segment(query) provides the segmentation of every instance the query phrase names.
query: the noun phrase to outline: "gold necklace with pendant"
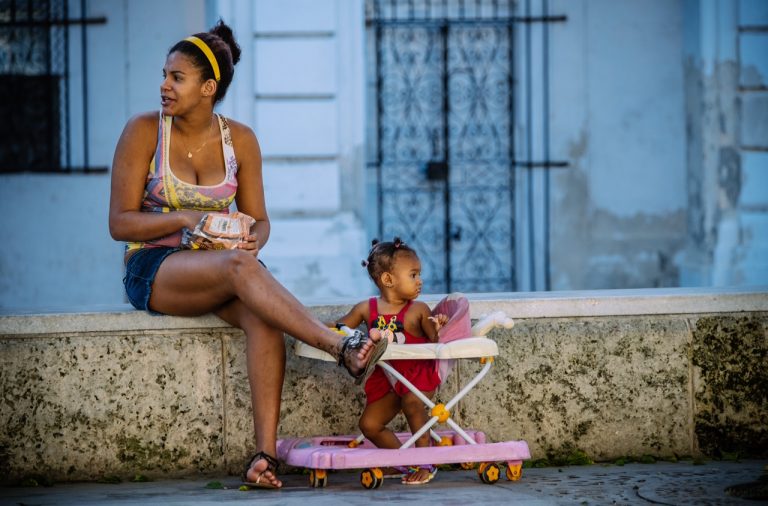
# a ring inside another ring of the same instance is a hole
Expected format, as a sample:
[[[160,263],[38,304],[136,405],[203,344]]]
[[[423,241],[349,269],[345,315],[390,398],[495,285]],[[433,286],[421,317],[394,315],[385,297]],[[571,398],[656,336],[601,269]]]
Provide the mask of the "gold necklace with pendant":
[[[209,124],[209,129],[207,133],[206,137],[204,141],[198,148],[193,151],[189,150],[185,142],[179,137],[179,139],[182,144],[182,146],[187,153],[187,158],[192,158],[194,153],[195,155],[202,150],[210,139],[213,125],[212,120]]]

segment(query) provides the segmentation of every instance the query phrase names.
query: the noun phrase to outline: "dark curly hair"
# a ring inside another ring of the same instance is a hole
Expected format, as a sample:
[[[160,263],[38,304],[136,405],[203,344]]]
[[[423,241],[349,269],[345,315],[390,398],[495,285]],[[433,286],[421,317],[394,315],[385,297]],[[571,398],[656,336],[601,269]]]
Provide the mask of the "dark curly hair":
[[[373,239],[367,259],[362,262],[362,265],[367,268],[368,274],[376,285],[381,288],[379,284],[381,275],[386,272],[391,272],[397,256],[404,253],[411,254],[418,258],[416,251],[407,245],[398,237],[394,237],[393,241],[389,242],[381,242],[377,239]]]
[[[211,50],[215,57],[220,70],[220,78],[214,99],[214,103],[221,101],[225,96],[228,88],[232,81],[234,73],[234,67],[240,59],[241,50],[234,37],[233,30],[220,19],[208,32],[195,33],[194,36],[202,40]],[[168,55],[177,51],[188,57],[201,72],[203,81],[215,78],[212,66],[205,54],[193,43],[186,40],[181,40],[168,50]]]

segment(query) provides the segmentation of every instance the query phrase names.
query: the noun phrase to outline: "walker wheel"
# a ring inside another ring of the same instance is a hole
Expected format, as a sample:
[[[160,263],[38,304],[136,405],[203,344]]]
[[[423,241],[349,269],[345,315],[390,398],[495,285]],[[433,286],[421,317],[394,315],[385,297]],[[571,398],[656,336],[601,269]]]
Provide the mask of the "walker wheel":
[[[508,464],[506,471],[506,476],[509,481],[517,481],[521,479],[522,473],[522,464]]]
[[[460,468],[464,470],[471,470],[475,468],[476,463],[474,462],[464,462],[459,464]]]
[[[494,463],[485,462],[481,463],[478,469],[478,474],[482,482],[488,484],[492,484],[496,483],[499,479],[500,475],[500,470],[498,465]]]
[[[439,441],[439,446],[453,446],[453,438],[449,436],[442,436],[440,442]]]
[[[375,489],[381,487],[384,481],[383,471],[379,468],[369,468],[362,471],[360,479],[362,486],[367,489]]]
[[[309,475],[309,482],[311,488],[325,488],[327,484],[327,471],[324,469],[311,469]]]

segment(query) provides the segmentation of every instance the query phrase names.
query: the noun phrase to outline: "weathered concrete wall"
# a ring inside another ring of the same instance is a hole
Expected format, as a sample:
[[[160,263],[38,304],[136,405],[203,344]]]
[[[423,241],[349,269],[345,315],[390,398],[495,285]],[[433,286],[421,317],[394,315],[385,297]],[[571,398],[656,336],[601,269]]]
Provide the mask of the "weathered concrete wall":
[[[768,186],[765,181],[768,170],[768,137],[765,127],[768,122],[768,102],[767,85],[768,10],[763,3],[742,0],[730,2],[699,2],[688,0],[684,2],[685,78],[685,107],[687,140],[688,232],[686,251],[679,258],[680,269],[679,286],[764,285],[768,279]]]
[[[582,296],[517,294],[471,297],[473,318],[498,308],[517,319],[514,329],[491,332],[501,350],[488,377],[459,405],[454,415],[461,425],[485,430],[491,440],[526,439],[535,459],[582,450],[596,461],[648,454],[661,457],[692,455],[768,456],[768,372],[765,367],[768,350],[768,292],[683,293],[679,291],[604,292]],[[0,473],[10,480],[37,473],[57,480],[98,479],[110,474],[130,477],[139,472],[153,476],[225,471],[237,474],[252,448],[252,427],[242,334],[212,316],[201,318],[153,317],[133,310],[101,314],[0,316]],[[364,401],[363,394],[336,365],[294,356],[290,345],[279,434],[296,435],[354,433]],[[445,401],[479,369],[479,363],[462,362],[438,395]],[[329,320],[346,310],[349,303],[313,307],[320,319]]]
[[[694,421],[695,439],[704,455],[725,456],[730,454],[764,456],[768,453],[768,361],[768,348],[766,344],[766,324],[765,313],[750,315],[726,315],[702,317],[697,319],[693,331],[692,359],[694,396]]]
[[[686,224],[685,123],[682,111],[685,100],[682,61],[683,44],[682,31],[686,21],[679,0],[667,1],[553,0],[548,13],[567,15],[567,21],[549,26],[550,47],[551,152],[552,160],[568,160],[569,168],[551,169],[551,203],[542,192],[535,197],[538,206],[550,206],[551,231],[540,231],[551,239],[551,285],[554,290],[659,287],[681,286],[676,258],[685,246]],[[536,263],[541,264],[544,251],[539,251]],[[527,219],[522,209],[515,220]],[[534,239],[520,234],[523,244]],[[524,171],[518,172],[516,182],[525,177]],[[525,248],[519,247],[518,255],[525,255]]]

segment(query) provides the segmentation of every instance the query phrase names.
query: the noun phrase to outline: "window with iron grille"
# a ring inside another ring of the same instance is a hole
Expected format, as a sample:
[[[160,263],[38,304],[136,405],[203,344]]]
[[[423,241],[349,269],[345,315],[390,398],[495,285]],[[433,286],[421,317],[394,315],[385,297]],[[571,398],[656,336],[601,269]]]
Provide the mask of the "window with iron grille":
[[[87,59],[86,30],[88,24],[105,22],[105,19],[84,19],[85,1],[81,1],[79,7],[80,17],[72,19],[68,0],[0,0],[0,116],[3,120],[0,124],[0,173],[29,172],[56,172],[100,170],[89,166],[87,140],[87,83],[84,78]],[[70,52],[79,48],[83,86],[77,90],[71,88]],[[78,116],[82,118],[75,132],[72,127],[72,103],[78,106]],[[76,30],[78,48],[70,36]],[[78,150],[73,150],[73,142],[78,142]],[[73,151],[78,151],[74,160]]]
[[[518,289],[518,230],[533,230],[533,197],[526,197],[528,225],[518,227],[516,198],[522,193],[521,180],[532,196],[532,170],[566,166],[567,162],[550,160],[546,147],[544,159],[533,159],[533,115],[531,26],[565,21],[565,16],[549,16],[547,0],[541,0],[541,15],[532,15],[530,3],[511,0],[366,0],[366,13],[369,66],[367,78],[369,112],[367,130],[368,166],[378,217],[376,234],[385,240],[398,236],[419,250],[425,293],[512,291]],[[541,113],[541,124],[548,130],[547,113]],[[548,87],[545,83],[540,94],[548,101]],[[541,30],[543,40],[548,41],[547,30]],[[535,242],[531,232],[527,245]],[[531,260],[530,269],[535,275],[535,265]],[[548,147],[548,132],[543,142]],[[548,68],[544,61],[538,68]]]

